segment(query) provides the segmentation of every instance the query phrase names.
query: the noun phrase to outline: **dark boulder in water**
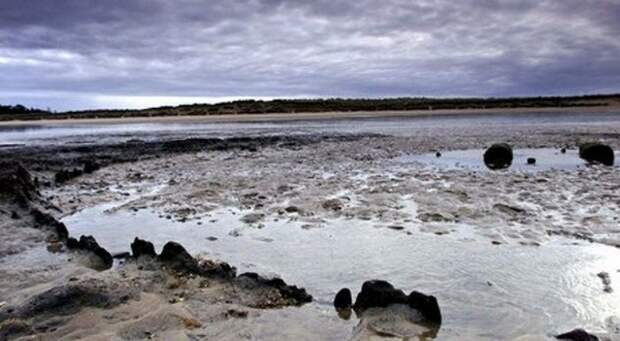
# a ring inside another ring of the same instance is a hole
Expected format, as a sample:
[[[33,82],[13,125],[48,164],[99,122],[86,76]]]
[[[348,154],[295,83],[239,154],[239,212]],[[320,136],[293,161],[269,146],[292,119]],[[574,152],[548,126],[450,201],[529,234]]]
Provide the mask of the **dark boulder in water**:
[[[535,165],[537,160],[534,158],[528,158],[527,160],[527,164],[530,165]]]
[[[364,283],[361,290],[356,299],[354,307],[357,312],[361,313],[366,309],[378,307],[380,308],[389,306],[395,304],[400,304],[407,305],[411,308],[419,312],[427,321],[432,323],[441,324],[442,318],[437,299],[433,296],[426,295],[416,291],[411,292],[410,295],[406,295],[402,290],[395,289],[389,282],[381,280],[372,280]]]
[[[362,286],[361,292],[357,295],[355,303],[355,308],[360,311],[375,307],[386,307],[392,304],[407,304],[407,295],[401,290],[395,289],[389,282],[381,280],[372,280],[370,281],[366,281]]]
[[[556,336],[556,339],[560,340],[583,341],[597,341],[600,339],[596,336],[591,334],[582,329],[575,329],[575,330]]]
[[[131,248],[133,257],[137,258],[141,256],[145,256],[156,257],[157,255],[154,247],[152,243],[141,239],[136,237],[131,244]]]
[[[487,167],[493,170],[509,168],[511,166],[513,159],[513,153],[512,149],[508,144],[504,143],[499,143],[493,145],[486,150],[483,156],[484,162]]]
[[[335,308],[338,309],[347,309],[351,308],[352,304],[352,296],[351,291],[347,288],[342,288],[336,295],[333,303]]]
[[[613,166],[615,157],[613,149],[609,146],[604,144],[598,143],[586,143],[579,146],[579,157],[591,163],[600,163],[607,166]]]
[[[437,299],[433,296],[428,295],[415,291],[410,293],[408,300],[408,305],[412,308],[418,311],[429,321],[436,323],[441,323],[442,318]]]

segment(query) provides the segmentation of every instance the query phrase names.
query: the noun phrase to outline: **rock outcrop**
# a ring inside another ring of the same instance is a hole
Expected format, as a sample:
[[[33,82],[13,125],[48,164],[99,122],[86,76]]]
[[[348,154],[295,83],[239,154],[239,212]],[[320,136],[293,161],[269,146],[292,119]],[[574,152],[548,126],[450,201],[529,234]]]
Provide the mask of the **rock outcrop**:
[[[79,240],[77,240],[74,238],[68,238],[66,244],[69,249],[73,251],[83,252],[87,254],[93,255],[101,264],[95,264],[94,267],[100,270],[103,270],[111,268],[113,263],[113,258],[111,254],[105,249],[100,246],[97,242],[94,237],[90,236],[81,236]]]

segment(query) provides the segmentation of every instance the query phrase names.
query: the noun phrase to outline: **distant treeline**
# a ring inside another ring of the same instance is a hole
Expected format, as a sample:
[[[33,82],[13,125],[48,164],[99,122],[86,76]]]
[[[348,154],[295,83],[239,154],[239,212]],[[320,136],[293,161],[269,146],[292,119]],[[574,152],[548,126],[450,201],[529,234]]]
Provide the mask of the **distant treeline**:
[[[612,95],[598,95],[559,97],[527,97],[505,98],[415,98],[410,97],[379,99],[346,99],[342,98],[320,99],[280,99],[267,101],[253,100],[244,100],[212,104],[196,104],[153,108],[141,110],[97,110],[54,113],[38,109],[29,109],[20,105],[12,106],[0,106],[0,120],[25,120],[48,119],[87,118],[151,117],[164,116],[186,116],[234,114],[298,113],[369,111],[443,110],[448,109],[469,109],[563,107],[596,106],[605,106],[613,104],[620,104],[620,94]]]
[[[50,112],[45,110],[34,108],[29,108],[19,104],[17,105],[10,105],[6,106],[4,105],[0,105],[0,115],[19,115],[40,114],[49,114]]]

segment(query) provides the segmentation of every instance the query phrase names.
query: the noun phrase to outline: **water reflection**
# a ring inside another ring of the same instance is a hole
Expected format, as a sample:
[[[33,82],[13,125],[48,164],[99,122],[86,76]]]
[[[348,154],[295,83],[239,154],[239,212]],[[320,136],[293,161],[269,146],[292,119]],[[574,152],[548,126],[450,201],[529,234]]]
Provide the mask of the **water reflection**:
[[[573,149],[567,150],[548,148],[538,148],[534,149],[517,149],[513,150],[513,159],[508,169],[512,170],[528,172],[535,172],[549,170],[575,170],[587,167],[587,164],[584,160],[580,159],[578,151]],[[422,154],[418,155],[404,155],[396,160],[400,163],[416,163],[428,166],[446,169],[456,169],[487,170],[483,157],[485,150],[479,149],[469,149],[443,152],[439,158],[435,153]],[[534,164],[527,159],[535,159]]]

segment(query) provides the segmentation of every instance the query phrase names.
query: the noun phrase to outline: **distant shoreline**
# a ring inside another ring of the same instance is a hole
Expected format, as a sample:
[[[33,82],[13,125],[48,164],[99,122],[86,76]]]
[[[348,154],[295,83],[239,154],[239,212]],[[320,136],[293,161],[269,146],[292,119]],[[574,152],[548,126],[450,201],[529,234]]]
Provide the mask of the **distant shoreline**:
[[[107,117],[91,118],[47,119],[31,120],[22,120],[0,121],[0,126],[62,125],[69,124],[112,124],[135,123],[163,123],[167,122],[208,123],[232,123],[282,121],[315,120],[331,120],[364,118],[419,117],[471,115],[513,115],[539,113],[615,113],[620,114],[620,106],[612,105],[610,106],[599,106],[520,108],[459,109],[397,111],[361,111],[302,113],[237,114],[185,115],[157,116],[153,117],[143,116],[105,118]]]

